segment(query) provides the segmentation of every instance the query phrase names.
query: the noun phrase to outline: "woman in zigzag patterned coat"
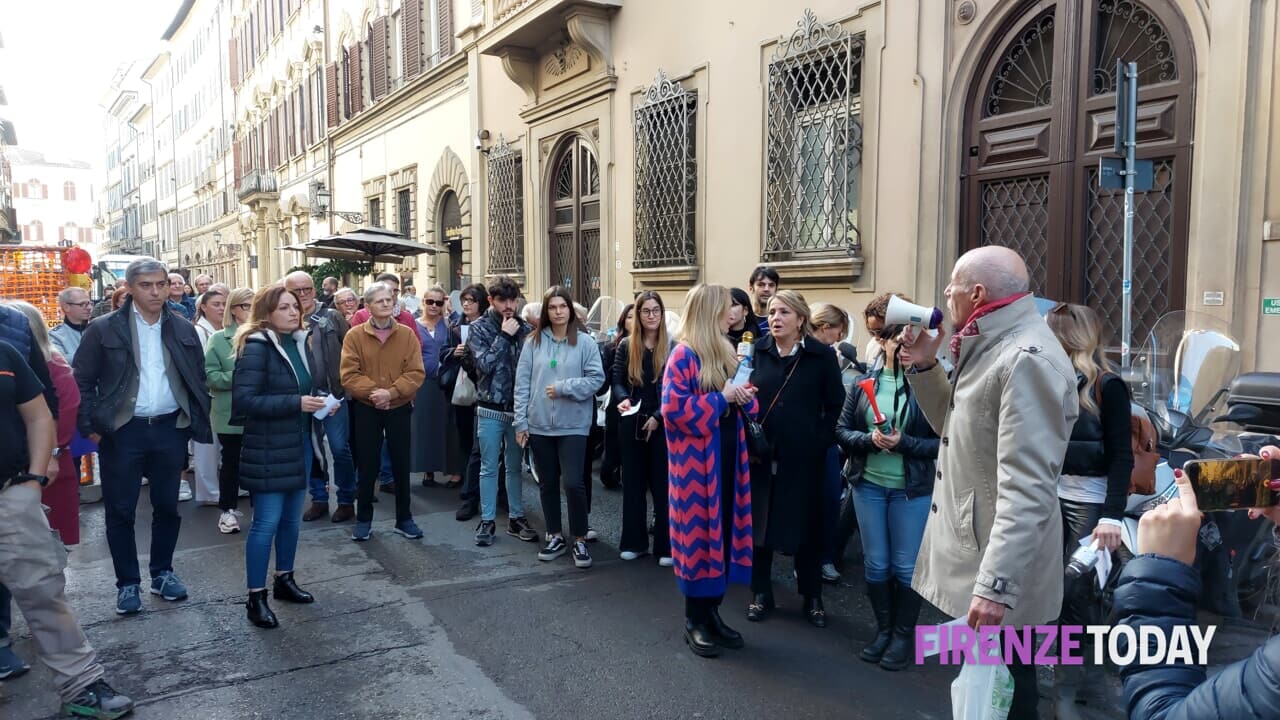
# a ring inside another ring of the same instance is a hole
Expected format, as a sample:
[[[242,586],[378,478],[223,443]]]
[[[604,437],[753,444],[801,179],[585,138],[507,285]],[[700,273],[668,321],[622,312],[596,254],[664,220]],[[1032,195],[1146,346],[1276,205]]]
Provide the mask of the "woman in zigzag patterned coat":
[[[738,360],[727,338],[731,295],[727,287],[701,284],[687,293],[683,323],[663,376],[662,411],[668,442],[669,516],[672,557],[679,587],[686,598],[685,641],[697,656],[716,657],[722,647],[742,648],[743,637],[723,622],[718,610],[729,582],[749,583],[752,553],[751,499],[747,451],[740,408],[753,416],[757,411],[754,387],[731,383]]]

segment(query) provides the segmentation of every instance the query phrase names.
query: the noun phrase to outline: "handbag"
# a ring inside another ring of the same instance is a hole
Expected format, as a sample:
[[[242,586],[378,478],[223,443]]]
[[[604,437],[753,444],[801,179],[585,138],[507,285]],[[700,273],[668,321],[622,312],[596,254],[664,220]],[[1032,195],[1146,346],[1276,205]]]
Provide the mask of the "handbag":
[[[763,464],[772,460],[773,448],[765,433],[763,425],[769,415],[784,391],[800,362],[798,357],[778,391],[764,414],[759,421],[752,419],[743,406],[737,406],[743,420],[744,430],[749,459],[750,463]]]
[[[451,403],[456,406],[465,407],[470,407],[475,405],[477,401],[477,397],[475,384],[465,372],[458,372],[457,379],[451,397]]]

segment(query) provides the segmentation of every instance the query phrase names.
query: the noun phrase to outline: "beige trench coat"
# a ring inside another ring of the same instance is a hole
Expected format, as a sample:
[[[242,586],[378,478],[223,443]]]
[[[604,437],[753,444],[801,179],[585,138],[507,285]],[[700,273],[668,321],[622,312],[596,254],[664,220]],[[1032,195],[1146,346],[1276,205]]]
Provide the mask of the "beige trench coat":
[[[918,594],[952,617],[966,616],[974,594],[1008,606],[1004,625],[1046,624],[1058,617],[1063,594],[1062,523],[1056,489],[1071,429],[1078,414],[1077,382],[1070,361],[1028,296],[977,320],[978,335],[964,339],[951,383],[940,366],[908,377],[922,410],[941,439],[932,504],[912,583]]]

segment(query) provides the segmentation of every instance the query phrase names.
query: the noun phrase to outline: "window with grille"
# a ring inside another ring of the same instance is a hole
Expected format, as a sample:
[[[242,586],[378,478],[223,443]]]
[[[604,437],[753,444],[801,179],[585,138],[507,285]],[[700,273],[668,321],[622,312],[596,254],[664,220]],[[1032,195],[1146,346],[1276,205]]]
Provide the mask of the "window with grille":
[[[489,230],[488,272],[493,273],[522,273],[524,265],[524,238],[522,160],[521,154],[515,150],[500,137],[499,142],[488,154],[487,170]]]
[[[396,191],[396,203],[397,225],[396,231],[411,241],[414,237],[413,232],[413,222],[412,194],[410,188],[404,188]]]
[[[858,222],[862,128],[860,119],[863,37],[851,35],[837,24],[823,25],[807,10],[796,31],[780,44],[768,66],[767,113],[766,230],[762,257],[769,261],[813,255],[855,254],[861,249]]]
[[[653,85],[645,91],[634,113],[635,189],[635,267],[641,268],[696,264],[695,207],[697,185],[696,132],[697,92],[670,80],[660,71]]]
[[[373,227],[383,227],[382,204],[381,198],[368,198],[368,224]]]

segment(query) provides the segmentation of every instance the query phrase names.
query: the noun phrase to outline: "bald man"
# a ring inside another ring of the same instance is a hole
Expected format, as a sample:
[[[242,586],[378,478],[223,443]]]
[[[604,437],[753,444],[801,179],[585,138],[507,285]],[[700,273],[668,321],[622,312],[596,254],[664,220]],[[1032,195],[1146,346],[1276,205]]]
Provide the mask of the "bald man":
[[[1063,593],[1062,526],[1056,488],[1071,429],[1078,413],[1077,380],[1070,361],[1034,306],[1024,260],[1010,249],[992,246],[969,251],[957,261],[945,293],[954,333],[946,350],[956,365],[950,382],[936,360],[944,335],[907,334],[916,364],[907,377],[925,415],[941,439],[933,501],[911,584],[917,593],[952,617],[966,617],[970,626],[1050,624],[1058,617]],[[1009,719],[1036,718],[1038,699],[1034,666],[1010,665],[1016,688]]]

